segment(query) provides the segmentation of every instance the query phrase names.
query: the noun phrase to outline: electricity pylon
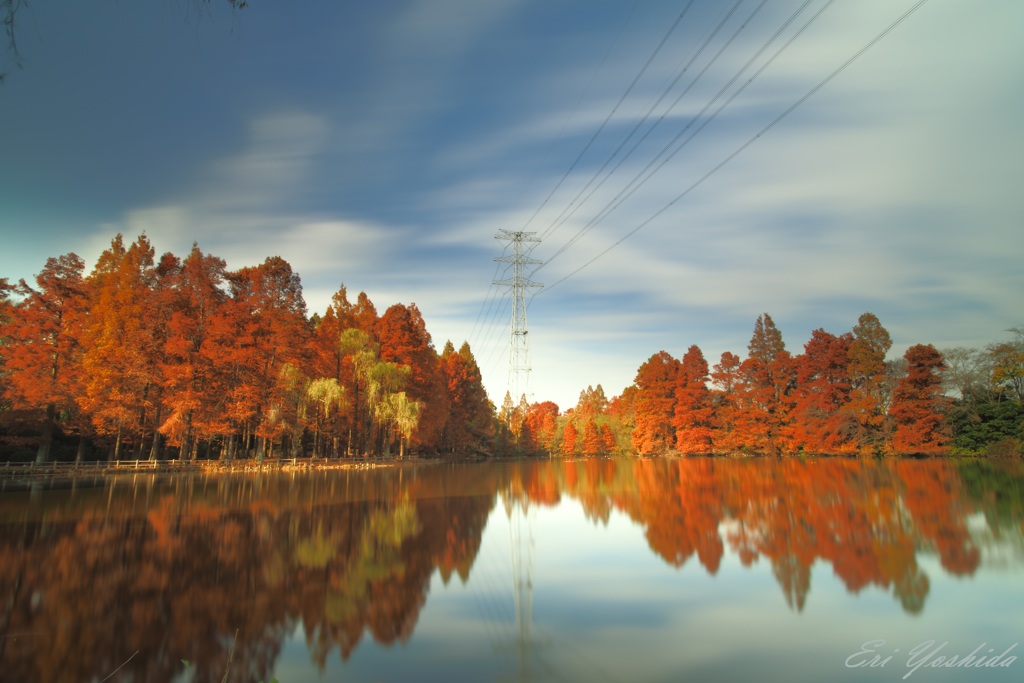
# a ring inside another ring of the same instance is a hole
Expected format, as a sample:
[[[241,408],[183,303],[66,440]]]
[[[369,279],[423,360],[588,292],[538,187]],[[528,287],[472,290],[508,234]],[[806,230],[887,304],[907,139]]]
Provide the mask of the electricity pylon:
[[[544,262],[525,256],[523,247],[524,243],[537,243],[541,241],[534,232],[510,231],[501,228],[494,238],[513,245],[513,255],[496,257],[495,262],[512,263],[512,278],[493,281],[494,285],[512,287],[512,328],[510,338],[510,351],[508,387],[514,401],[518,403],[524,399],[529,400],[529,375],[530,369],[528,335],[525,294],[526,289],[544,286],[529,280],[525,270],[528,265],[539,265]]]

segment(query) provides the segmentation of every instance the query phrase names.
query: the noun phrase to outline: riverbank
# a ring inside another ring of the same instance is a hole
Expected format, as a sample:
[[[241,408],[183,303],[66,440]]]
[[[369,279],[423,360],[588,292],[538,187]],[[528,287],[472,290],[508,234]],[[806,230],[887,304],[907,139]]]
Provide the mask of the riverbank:
[[[362,469],[441,462],[437,459],[415,458],[356,458],[334,459],[299,458],[275,458],[258,460],[143,460],[93,461],[81,462],[17,463],[7,462],[0,466],[0,479],[7,481],[31,481],[65,479],[69,480],[81,478],[88,479],[114,477],[143,473],[156,474],[196,473],[201,474],[314,471]]]

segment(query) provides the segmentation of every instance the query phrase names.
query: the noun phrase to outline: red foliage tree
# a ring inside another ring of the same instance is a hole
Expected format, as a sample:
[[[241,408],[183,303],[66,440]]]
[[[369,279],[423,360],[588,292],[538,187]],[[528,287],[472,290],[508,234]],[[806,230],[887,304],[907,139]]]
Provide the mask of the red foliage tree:
[[[234,435],[241,432],[243,450],[252,452],[255,439],[255,455],[259,458],[269,454],[274,443],[290,431],[294,433],[297,408],[290,395],[295,387],[281,381],[283,367],[297,368],[305,366],[302,355],[307,347],[309,332],[300,278],[281,257],[269,257],[260,266],[243,268],[227,274],[231,296],[220,308],[212,324],[209,352],[222,377],[227,396],[225,416],[234,425],[229,442],[228,455],[233,455]]]
[[[789,445],[787,438],[789,415],[788,395],[794,379],[791,356],[785,349],[781,333],[766,312],[757,319],[752,337],[748,347],[749,355],[739,368],[743,381],[738,403],[739,409],[734,418],[734,433],[740,444],[758,452],[775,453]]]
[[[149,423],[158,399],[160,379],[158,361],[162,322],[155,293],[157,276],[152,245],[144,234],[125,249],[122,236],[117,235],[108,249],[103,252],[86,283],[89,295],[89,311],[82,335],[82,369],[84,390],[79,397],[79,404],[91,418],[97,432],[112,439],[111,457],[120,458],[124,441],[131,440],[140,456],[146,433],[158,425]]]
[[[161,433],[168,437],[170,445],[178,447],[181,453],[195,457],[200,437],[210,438],[227,430],[221,422],[224,403],[223,384],[216,375],[208,347],[213,321],[226,297],[223,287],[226,264],[222,259],[202,253],[196,244],[175,272],[167,274],[164,279],[170,280],[165,309],[168,331],[161,360],[162,389],[169,414],[160,427]]]
[[[837,336],[818,329],[813,331],[811,339],[805,346],[805,352],[796,358],[796,386],[793,392],[794,412],[793,437],[796,446],[810,452],[835,453],[855,452],[858,448],[858,422],[846,408],[850,400],[851,386],[848,369],[852,334]]]
[[[907,363],[907,375],[900,379],[894,390],[889,412],[896,424],[891,443],[893,450],[899,453],[914,454],[937,454],[943,452],[949,442],[949,428],[944,416],[947,403],[942,390],[942,376],[945,366],[942,355],[931,345],[918,345],[909,348],[904,356]]]
[[[50,258],[35,279],[36,288],[32,288],[22,280],[15,289],[1,282],[0,298],[13,289],[23,298],[17,306],[6,303],[2,322],[6,341],[0,343],[0,369],[4,370],[4,394],[15,408],[38,412],[42,422],[36,460],[42,462],[48,461],[54,432],[59,417],[69,418],[75,411],[75,397],[77,393],[78,336],[84,304],[83,262],[76,254],[69,254],[56,258]]]
[[[457,353],[449,340],[445,346],[440,359],[440,366],[445,378],[450,405],[442,441],[445,448],[452,452],[481,447],[485,438],[491,434],[491,411],[490,403],[482,383],[482,375],[468,343],[464,342]]]

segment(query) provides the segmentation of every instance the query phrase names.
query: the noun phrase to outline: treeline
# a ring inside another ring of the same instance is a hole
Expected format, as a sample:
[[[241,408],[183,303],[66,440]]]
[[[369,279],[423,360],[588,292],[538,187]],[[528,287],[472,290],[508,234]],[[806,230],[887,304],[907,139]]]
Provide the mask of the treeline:
[[[228,270],[224,260],[194,247],[184,259],[167,252],[159,258],[144,234],[127,246],[119,234],[87,275],[83,260],[74,253],[49,259],[32,284],[0,282],[0,451],[6,458],[35,456],[37,461],[59,458],[230,458],[281,456],[403,455],[408,448],[427,453],[463,452],[487,447],[494,435],[494,410],[484,391],[479,368],[467,343],[457,351],[449,341],[438,355],[417,306],[394,304],[381,315],[362,291],[353,304],[342,285],[324,315],[308,316],[299,276],[281,257],[269,257],[261,265]]]
[[[892,338],[874,314],[864,313],[850,332],[836,335],[818,328],[797,356],[786,350],[782,335],[768,314],[757,317],[745,360],[730,352],[723,353],[719,362],[711,368],[699,347],[691,345],[680,360],[661,350],[639,367],[635,382],[609,401],[600,385],[582,391],[578,405],[560,416],[558,406],[547,401],[520,410],[523,438],[530,448],[554,453],[591,455],[627,453],[725,454],[729,453],[875,455],[996,455],[1020,457],[1024,450],[1024,329],[1012,329],[1016,340],[978,349],[955,348],[942,352],[925,343],[910,347],[901,359],[886,360]]]

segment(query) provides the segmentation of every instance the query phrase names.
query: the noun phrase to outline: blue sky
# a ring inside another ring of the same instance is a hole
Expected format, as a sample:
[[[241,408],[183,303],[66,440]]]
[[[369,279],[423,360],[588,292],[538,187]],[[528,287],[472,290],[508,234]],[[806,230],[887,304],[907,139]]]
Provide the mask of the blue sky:
[[[280,254],[300,273],[309,310],[322,312],[339,285],[367,292],[381,312],[394,302],[418,304],[439,349],[447,339],[471,342],[492,398],[499,402],[508,382],[508,294],[492,286],[502,245],[493,238],[499,228],[536,231],[545,237],[531,255],[546,262],[533,277],[548,286],[529,305],[533,397],[571,407],[585,386],[601,383],[610,397],[632,382],[638,366],[661,348],[678,357],[696,343],[713,365],[725,349],[744,356],[756,315],[770,312],[790,349],[798,353],[814,328],[847,332],[863,311],[873,311],[894,337],[894,357],[914,343],[981,346],[1008,338],[1005,329],[1024,324],[1023,137],[1024,103],[1024,2],[931,0],[724,166],[727,159],[915,4],[900,0],[814,0],[744,71],[740,71],[804,1],[734,2],[697,0],[669,35],[686,2],[479,0],[356,3],[256,1],[237,13],[218,0],[200,15],[183,0],[135,3],[40,0],[22,12],[19,37],[23,69],[2,58],[8,77],[0,87],[0,276],[31,279],[48,257],[75,251],[91,265],[117,231],[132,239],[144,230],[160,252],[186,253],[193,241],[237,268]],[[671,140],[693,138],[658,168]],[[766,67],[760,68],[821,9],[822,13]],[[633,180],[652,162],[657,170],[631,192]]]

